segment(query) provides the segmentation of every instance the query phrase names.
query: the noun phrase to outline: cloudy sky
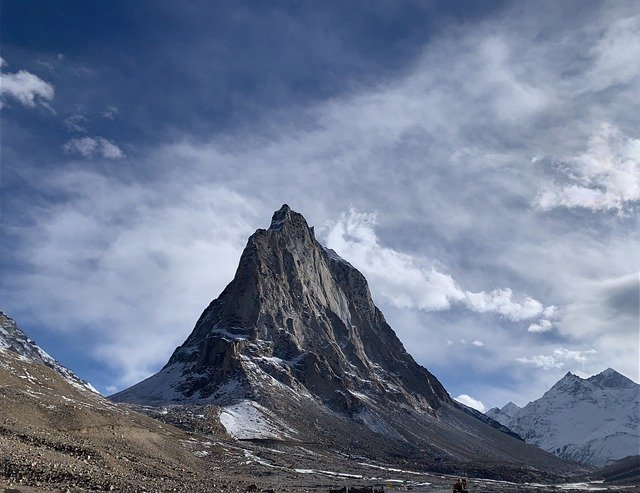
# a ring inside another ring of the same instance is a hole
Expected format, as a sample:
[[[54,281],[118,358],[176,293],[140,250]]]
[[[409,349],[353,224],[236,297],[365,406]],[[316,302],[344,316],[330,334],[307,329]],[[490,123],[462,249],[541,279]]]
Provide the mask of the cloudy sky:
[[[268,226],[272,212],[286,202],[315,225],[318,237],[367,275],[376,301],[415,359],[438,376],[452,395],[480,407],[532,401],[569,370],[585,377],[611,367],[639,381],[640,157],[640,5],[635,1],[382,1],[253,2],[87,1],[49,2],[2,0],[0,102],[2,123],[0,309],[14,318],[43,348],[106,393],[127,387],[159,369],[190,332],[202,309],[230,282],[246,239],[256,228]]]

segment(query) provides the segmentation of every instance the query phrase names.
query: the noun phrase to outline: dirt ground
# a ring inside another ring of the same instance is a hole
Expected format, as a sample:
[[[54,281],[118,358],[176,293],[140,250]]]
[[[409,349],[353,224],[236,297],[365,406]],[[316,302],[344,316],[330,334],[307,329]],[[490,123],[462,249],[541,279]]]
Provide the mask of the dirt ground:
[[[190,415],[165,415],[162,421],[112,403],[96,395],[68,386],[51,369],[6,355],[0,362],[0,493],[76,493],[106,491],[129,493],[151,492],[218,493],[266,492],[273,493],[327,493],[331,488],[371,485],[384,486],[388,492],[410,491],[416,493],[451,491],[455,476],[428,474],[418,469],[376,462],[370,458],[344,455],[328,448],[301,441],[277,442],[235,440],[226,435],[215,419],[207,420],[206,413],[215,409],[203,410],[205,421],[190,423]],[[476,493],[499,492],[571,491],[603,490],[603,485],[548,486],[519,484],[469,478],[469,490]],[[639,486],[610,487],[606,491],[640,491]]]

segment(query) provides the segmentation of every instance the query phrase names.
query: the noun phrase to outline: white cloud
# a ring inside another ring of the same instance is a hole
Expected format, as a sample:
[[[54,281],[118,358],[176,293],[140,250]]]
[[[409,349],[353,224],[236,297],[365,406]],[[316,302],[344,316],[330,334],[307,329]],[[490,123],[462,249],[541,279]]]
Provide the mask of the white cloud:
[[[640,139],[629,138],[622,135],[618,128],[611,124],[602,124],[597,132],[592,135],[589,141],[587,150],[578,157],[568,159],[563,170],[570,183],[566,185],[550,185],[536,196],[536,204],[542,211],[560,207],[580,207],[595,210],[616,209],[622,211],[627,205],[640,200]]]
[[[255,218],[254,202],[224,188],[182,184],[180,190],[174,182],[168,190],[151,189],[92,173],[76,172],[59,175],[50,185],[59,190],[74,190],[76,197],[73,208],[60,203],[39,214],[37,222],[23,228],[28,240],[20,257],[34,268],[32,275],[12,277],[11,289],[1,291],[6,306],[19,307],[15,316],[25,324],[48,324],[55,330],[81,334],[83,341],[96,341],[84,349],[93,357],[117,371],[119,387],[136,383],[164,364],[175,347],[183,342],[192,329],[199,314],[233,277],[240,254],[248,236],[256,227],[247,221]],[[30,296],[38,290],[47,296]]]
[[[483,342],[478,340],[474,340],[473,342],[472,340],[472,344],[478,347],[480,347],[484,346],[484,344]]]
[[[583,363],[587,361],[587,355],[596,353],[596,350],[592,349],[585,351],[568,350],[568,349],[561,347],[553,351],[554,357],[559,359],[573,361]]]
[[[110,106],[100,113],[105,118],[110,120],[114,120],[116,116],[119,112],[118,108],[117,108],[113,106]]]
[[[432,260],[429,266],[426,261],[381,245],[374,229],[376,222],[376,214],[358,212],[352,208],[346,213],[341,213],[337,221],[330,225],[326,237],[327,246],[337,252],[365,274],[373,288],[375,294],[382,296],[398,307],[405,308],[415,308],[428,311],[449,309],[456,305],[465,307],[477,313],[494,313],[516,322],[535,318],[556,308],[546,307],[540,302],[526,295],[516,300],[510,288],[498,288],[491,291],[472,292],[463,290],[452,277],[437,270]]]
[[[35,107],[38,102],[46,105],[46,101],[51,101],[54,96],[54,88],[52,84],[41,79],[37,76],[25,70],[20,70],[16,73],[0,73],[0,109],[3,105],[3,100],[9,98],[13,98],[25,106],[30,107]],[[5,67],[6,63],[3,59],[0,65]]]
[[[594,61],[586,76],[589,88],[596,91],[603,90],[615,85],[626,84],[638,79],[640,75],[637,69],[637,61],[640,57],[640,15],[615,19],[603,31],[597,43],[591,47],[590,54]]]
[[[87,132],[87,128],[82,124],[90,122],[88,121],[90,120],[83,115],[79,114],[74,114],[64,119],[64,123],[68,130],[74,132]]]
[[[542,319],[537,323],[531,323],[528,329],[528,332],[537,333],[546,332],[552,329],[553,325],[551,321],[547,319]]]
[[[527,296],[523,297],[520,301],[514,301],[512,289],[507,288],[497,288],[488,293],[484,292],[473,293],[471,292],[465,292],[465,296],[464,303],[472,310],[481,313],[494,312],[506,317],[513,321],[520,321],[530,319],[541,315],[544,309],[543,305],[539,301]]]
[[[553,356],[545,355],[537,355],[530,357],[521,357],[516,360],[522,363],[531,365],[546,370],[555,369],[559,369],[563,367],[564,363],[556,361],[556,360]]]
[[[467,406],[477,410],[484,413],[487,409],[485,405],[481,401],[474,398],[466,394],[462,394],[454,398],[455,400]]]
[[[63,149],[69,153],[76,153],[81,155],[86,158],[91,158],[96,156],[111,159],[119,159],[125,156],[118,146],[112,142],[102,137],[83,137],[70,140],[63,145]]]
[[[544,355],[540,354],[529,357],[523,357],[517,358],[518,362],[536,367],[545,370],[560,369],[564,368],[567,364],[574,364],[578,363],[582,365],[587,362],[589,355],[597,353],[593,348],[585,351],[575,350],[570,350],[563,347],[559,347],[553,351],[551,355]]]

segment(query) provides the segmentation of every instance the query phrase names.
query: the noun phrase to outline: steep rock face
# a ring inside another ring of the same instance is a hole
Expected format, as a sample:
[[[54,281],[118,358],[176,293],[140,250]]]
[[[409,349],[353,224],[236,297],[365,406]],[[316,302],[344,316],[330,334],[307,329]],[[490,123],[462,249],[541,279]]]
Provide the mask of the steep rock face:
[[[176,350],[162,371],[172,376],[159,387],[136,386],[115,398],[124,399],[127,395],[144,402],[185,400],[225,402],[224,384],[235,383],[232,398],[237,398],[237,388],[242,388],[248,398],[254,396],[252,381],[256,374],[256,365],[284,385],[305,390],[340,410],[358,408],[358,392],[370,397],[390,399],[433,412],[444,402],[451,403],[451,399],[437,379],[412,359],[374,304],[365,278],[347,262],[320,245],[303,217],[285,205],[274,214],[269,230],[259,229],[249,238],[234,279],[221,294],[202,314],[189,338]]]
[[[585,380],[569,372],[539,399],[519,408],[511,403],[501,409],[494,408],[488,411],[488,415],[520,435],[527,441],[561,457],[596,466],[601,466],[631,455],[637,455],[640,450],[640,385],[610,368]]]
[[[0,350],[9,351],[26,359],[32,362],[46,365],[67,381],[76,387],[97,393],[97,390],[87,382],[76,375],[70,370],[63,366],[42,349],[22,331],[18,328],[15,321],[0,311]]]
[[[220,420],[229,434],[240,439],[276,439],[312,443],[343,453],[369,455],[377,460],[406,461],[417,466],[456,472],[463,464],[467,471],[499,477],[533,478],[541,471],[554,474],[575,470],[573,466],[526,444],[495,421],[453,401],[438,380],[409,355],[372,300],[368,285],[362,274],[334,252],[321,246],[303,217],[285,205],[274,214],[269,229],[258,229],[249,239],[232,282],[202,313],[192,333],[157,374],[111,397],[115,401],[146,405],[192,405],[216,404],[222,406]]]

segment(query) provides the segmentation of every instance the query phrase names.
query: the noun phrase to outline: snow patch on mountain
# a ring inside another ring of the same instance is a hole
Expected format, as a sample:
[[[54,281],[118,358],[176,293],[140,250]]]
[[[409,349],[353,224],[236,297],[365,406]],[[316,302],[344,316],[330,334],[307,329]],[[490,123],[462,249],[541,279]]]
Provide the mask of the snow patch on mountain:
[[[273,413],[263,406],[254,401],[248,400],[243,400],[235,404],[224,407],[220,414],[220,422],[231,436],[237,439],[275,439],[290,438],[297,433],[297,431],[281,422]]]

